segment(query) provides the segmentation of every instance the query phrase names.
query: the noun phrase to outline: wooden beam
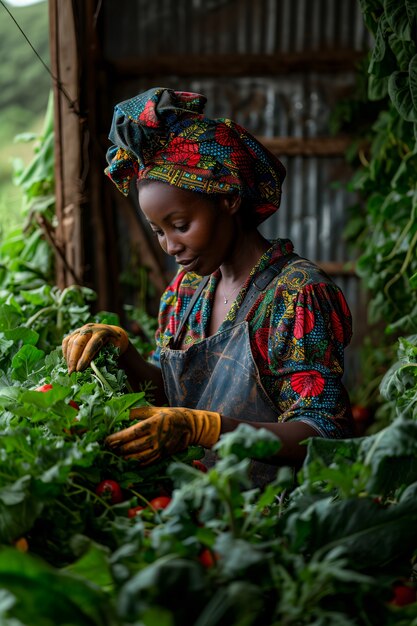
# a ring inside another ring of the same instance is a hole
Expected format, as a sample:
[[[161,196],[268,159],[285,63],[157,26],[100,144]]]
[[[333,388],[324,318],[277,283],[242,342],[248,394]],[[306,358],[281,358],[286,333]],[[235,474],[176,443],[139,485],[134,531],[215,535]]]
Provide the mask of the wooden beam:
[[[330,276],[356,276],[355,264],[352,262],[345,262],[323,261],[315,261],[316,265],[318,266]]]
[[[103,149],[97,139],[100,115],[100,108],[104,106],[98,97],[98,87],[99,81],[98,68],[101,62],[101,52],[96,25],[97,12],[101,3],[94,0],[76,0],[75,4],[79,15],[80,28],[78,32],[80,43],[80,54],[83,70],[80,79],[88,131],[84,147],[84,157],[86,165],[86,183],[87,197],[83,215],[84,233],[84,244],[86,267],[86,276],[97,295],[95,306],[96,310],[110,310],[122,315],[123,305],[119,284],[120,261],[115,241],[117,236],[116,220],[111,200],[104,188],[104,158]]]
[[[344,156],[345,153],[351,142],[350,138],[345,136],[325,137],[313,137],[309,138],[297,137],[258,137],[256,138],[273,153],[279,156],[285,155],[290,156],[318,156],[322,157],[331,156]]]
[[[108,63],[108,69],[114,72],[118,77],[129,78],[152,77],[156,75],[189,77],[196,76],[200,77],[275,76],[300,72],[315,72],[332,74],[354,70],[357,63],[363,56],[362,52],[350,50],[328,50],[313,52],[304,51],[299,53],[261,54],[218,54],[196,55],[160,55],[148,57],[122,58]]]

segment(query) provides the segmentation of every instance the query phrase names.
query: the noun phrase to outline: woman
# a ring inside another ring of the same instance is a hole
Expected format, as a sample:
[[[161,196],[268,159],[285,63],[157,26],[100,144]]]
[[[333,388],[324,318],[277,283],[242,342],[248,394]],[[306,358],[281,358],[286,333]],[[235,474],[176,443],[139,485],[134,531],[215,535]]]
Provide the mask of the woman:
[[[280,162],[242,127],[227,119],[212,120],[203,116],[205,96],[157,87],[116,106],[109,138],[115,144],[109,149],[107,174],[122,192],[128,194],[130,182],[136,179],[140,208],[164,251],[173,256],[181,268],[161,298],[156,350],[150,362],[143,360],[120,327],[97,324],[87,324],[64,339],[63,350],[70,372],[83,370],[102,346],[110,342],[120,349],[120,366],[125,369],[132,387],[137,390],[145,379],[154,384],[156,406],[132,411],[132,418],[140,419],[131,427],[107,437],[108,444],[122,455],[146,465],[196,443],[207,448],[206,464],[214,463],[214,455],[209,451],[223,433],[233,430],[243,421],[257,428],[264,427],[282,440],[278,454],[264,463],[251,461],[253,483],[261,485],[273,479],[278,464],[300,465],[307,449],[300,443],[312,436],[343,437],[352,435],[350,404],[341,380],[343,372],[343,352],[351,337],[350,311],[339,288],[314,264],[295,255],[290,240],[267,241],[256,227],[278,209],[285,170]]]

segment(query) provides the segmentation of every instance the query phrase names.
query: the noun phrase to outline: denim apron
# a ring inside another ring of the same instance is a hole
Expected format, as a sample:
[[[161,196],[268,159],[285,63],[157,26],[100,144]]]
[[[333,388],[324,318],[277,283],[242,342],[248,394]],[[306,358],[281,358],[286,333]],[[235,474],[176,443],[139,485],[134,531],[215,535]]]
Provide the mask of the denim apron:
[[[249,325],[245,318],[253,303],[259,295],[281,271],[282,267],[299,255],[292,253],[282,257],[275,263],[256,276],[252,282],[233,322],[223,324],[221,331],[192,345],[185,350],[178,349],[184,324],[197,300],[208,281],[208,277],[203,278],[183,318],[175,336],[161,352],[160,360],[166,395],[170,406],[183,406],[188,408],[215,411],[228,417],[250,422],[278,422],[279,411],[267,394],[262,385],[259,372],[253,358],[250,346]],[[254,486],[262,487],[273,480],[277,472],[277,466],[252,460],[250,464],[250,477]],[[214,452],[207,450],[203,459],[204,464],[209,467],[214,465],[216,456]]]

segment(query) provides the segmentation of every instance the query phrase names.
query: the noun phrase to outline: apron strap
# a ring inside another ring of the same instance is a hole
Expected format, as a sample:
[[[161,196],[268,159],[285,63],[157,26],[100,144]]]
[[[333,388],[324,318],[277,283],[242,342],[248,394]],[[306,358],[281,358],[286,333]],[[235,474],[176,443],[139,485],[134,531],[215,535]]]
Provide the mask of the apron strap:
[[[301,258],[295,253],[289,253],[289,254],[281,257],[272,265],[261,272],[253,281],[250,285],[243,301],[240,306],[233,324],[239,323],[245,320],[248,313],[253,304],[256,300],[261,292],[265,290],[272,280],[281,273],[283,267]]]
[[[280,272],[284,266],[295,261],[295,259],[304,260],[295,253],[290,253],[279,258],[275,263],[264,270],[256,277],[250,285],[243,301],[233,322],[234,325],[244,320],[252,305],[259,295]],[[209,276],[203,277],[191,299],[187,308],[184,313],[170,347],[175,348],[185,324],[195,304],[209,280]]]

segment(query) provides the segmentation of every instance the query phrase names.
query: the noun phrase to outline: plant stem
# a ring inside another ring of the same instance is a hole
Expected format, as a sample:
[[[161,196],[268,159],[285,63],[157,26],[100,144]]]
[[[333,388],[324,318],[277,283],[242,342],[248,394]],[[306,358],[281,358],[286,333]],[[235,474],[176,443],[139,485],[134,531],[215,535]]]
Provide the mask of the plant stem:
[[[135,490],[131,488],[129,488],[130,492],[134,495],[140,500],[144,502],[145,504],[151,508],[153,508],[148,499],[147,499],[141,494]]]
[[[48,314],[54,311],[55,311],[56,306],[50,306],[42,308],[38,311],[28,319],[24,325],[26,327],[30,327],[37,319],[43,315]]]
[[[227,494],[225,491],[223,492],[224,498],[224,502],[226,509],[228,513],[230,527],[232,534],[235,538],[238,538],[240,534],[237,529],[235,517],[231,500],[230,483],[227,487]]]
[[[113,394],[114,390],[110,384],[103,375],[99,369],[96,365],[93,360],[90,363],[91,368],[94,372],[97,377],[103,385],[104,386],[108,388]]]
[[[111,505],[108,504],[105,499],[101,497],[96,493],[90,489],[82,485],[75,483],[74,480],[70,479],[70,484],[74,486],[77,490],[76,492],[72,492],[73,495],[80,492],[83,493],[88,494],[103,505],[106,508],[107,512],[111,512],[113,513]],[[69,491],[68,493],[69,497],[71,494]]]

